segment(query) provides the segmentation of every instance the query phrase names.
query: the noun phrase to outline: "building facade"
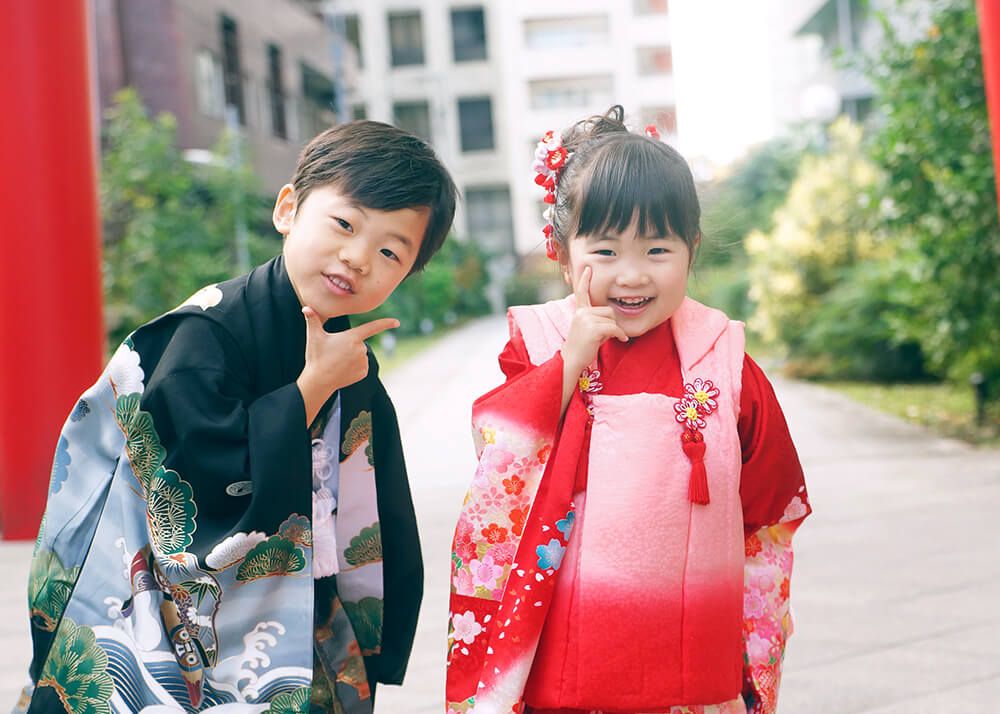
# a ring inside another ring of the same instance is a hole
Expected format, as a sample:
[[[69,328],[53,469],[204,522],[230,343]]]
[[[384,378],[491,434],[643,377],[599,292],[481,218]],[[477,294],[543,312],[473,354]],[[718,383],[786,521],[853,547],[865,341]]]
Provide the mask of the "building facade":
[[[605,111],[614,103],[623,103],[636,127],[655,121],[668,141],[676,131],[669,16],[666,0],[553,0],[543,5],[486,0],[458,4],[445,0],[332,0],[316,3],[342,20],[345,35],[359,59],[356,82],[349,95],[353,116],[389,121],[429,139],[455,177],[463,197],[456,220],[456,233],[474,240],[495,257],[491,264],[500,276],[514,269],[513,258],[541,252],[541,192],[532,181],[531,164],[536,141],[546,130],[564,127],[584,116]]]
[[[136,89],[151,113],[169,112],[176,117],[179,147],[188,150],[207,150],[215,146],[227,124],[238,126],[263,191],[273,192],[291,177],[301,145],[315,134],[335,123],[337,68],[334,63],[333,37],[322,16],[306,3],[292,0],[92,0],[100,106],[102,111],[112,105],[116,92],[129,85]],[[347,57],[339,71],[348,86],[352,58]]]
[[[667,0],[551,0],[547,4],[503,3],[498,0],[286,0],[93,0],[101,106],[107,108],[120,87],[135,86],[151,112],[169,111],[177,117],[179,141],[183,149],[207,149],[216,144],[227,121],[239,124],[263,190],[275,190],[290,174],[302,142],[339,119],[368,118],[390,122],[428,139],[455,177],[462,196],[456,220],[456,235],[474,240],[488,252],[499,278],[513,270],[518,257],[541,254],[541,192],[532,181],[531,164],[535,143],[544,132],[623,103],[634,127],[656,122],[666,141],[677,137],[670,17]]]

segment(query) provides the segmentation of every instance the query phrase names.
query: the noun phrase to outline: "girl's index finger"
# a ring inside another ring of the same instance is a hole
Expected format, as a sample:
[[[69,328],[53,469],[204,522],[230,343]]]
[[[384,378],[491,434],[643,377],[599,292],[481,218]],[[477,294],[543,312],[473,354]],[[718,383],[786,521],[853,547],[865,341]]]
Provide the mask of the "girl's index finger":
[[[577,307],[589,308],[592,307],[589,293],[592,271],[590,266],[585,266],[577,283],[574,291],[576,299]]]

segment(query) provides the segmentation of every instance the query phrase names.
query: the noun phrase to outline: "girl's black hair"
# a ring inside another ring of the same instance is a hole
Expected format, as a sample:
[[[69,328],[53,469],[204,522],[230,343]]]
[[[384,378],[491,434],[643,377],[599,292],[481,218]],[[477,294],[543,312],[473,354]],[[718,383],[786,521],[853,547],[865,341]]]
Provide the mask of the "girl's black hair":
[[[555,239],[564,246],[570,237],[622,232],[636,220],[639,236],[677,236],[684,240],[693,254],[700,235],[700,207],[692,174],[685,160],[676,150],[661,141],[630,132],[625,125],[623,107],[615,104],[606,114],[593,116],[577,123],[563,134],[563,146],[572,154],[560,176],[556,188],[555,214],[553,220]]]

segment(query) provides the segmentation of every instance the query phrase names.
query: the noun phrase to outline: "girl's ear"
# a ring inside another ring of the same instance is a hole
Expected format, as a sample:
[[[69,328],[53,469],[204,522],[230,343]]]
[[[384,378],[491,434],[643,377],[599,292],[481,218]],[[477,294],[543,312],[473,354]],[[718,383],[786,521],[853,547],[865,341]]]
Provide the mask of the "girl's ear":
[[[555,240],[555,248],[561,274],[565,283],[573,289],[574,286],[571,269],[569,262],[569,255],[568,250],[564,244]]]
[[[277,231],[286,237],[291,229],[295,214],[296,204],[294,190],[292,184],[285,184],[278,193],[272,215],[272,221]]]
[[[689,259],[689,270],[693,267],[702,239],[702,233],[699,231],[696,235],[695,239],[691,247]]]

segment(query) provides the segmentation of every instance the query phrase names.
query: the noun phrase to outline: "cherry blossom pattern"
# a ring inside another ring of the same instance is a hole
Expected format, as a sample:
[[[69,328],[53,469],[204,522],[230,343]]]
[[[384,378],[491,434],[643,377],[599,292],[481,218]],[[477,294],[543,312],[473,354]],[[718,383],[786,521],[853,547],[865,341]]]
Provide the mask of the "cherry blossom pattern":
[[[484,629],[480,623],[476,621],[475,614],[471,611],[466,611],[465,613],[453,615],[452,621],[453,627],[453,635],[456,642],[461,642],[467,645],[472,644],[476,637],[482,633]]]
[[[794,529],[782,524],[761,529],[747,538],[744,586],[744,641],[747,660],[744,675],[746,682],[744,689],[747,700],[749,714],[775,714],[777,702],[777,693],[785,644],[792,631],[792,624],[789,606],[790,580],[792,566],[791,533]]]

